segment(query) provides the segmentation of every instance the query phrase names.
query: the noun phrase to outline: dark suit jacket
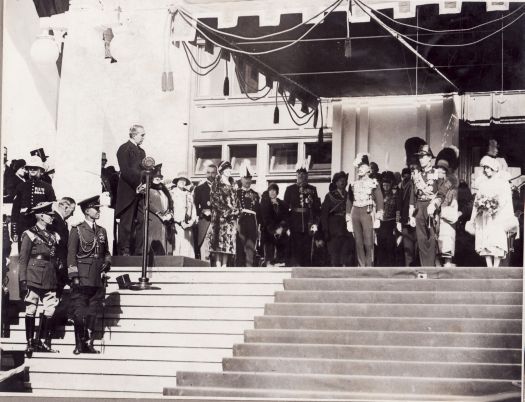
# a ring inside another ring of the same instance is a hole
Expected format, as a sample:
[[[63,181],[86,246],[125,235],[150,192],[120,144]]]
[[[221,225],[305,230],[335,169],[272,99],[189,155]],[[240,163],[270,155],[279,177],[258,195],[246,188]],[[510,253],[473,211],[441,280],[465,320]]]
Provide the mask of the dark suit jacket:
[[[56,213],[52,224],[50,225],[49,230],[58,234],[60,238],[56,250],[56,255],[60,260],[60,261],[66,268],[67,264],[68,243],[69,233],[67,224],[60,214]]]
[[[211,209],[210,202],[210,195],[211,187],[207,181],[195,187],[194,192],[194,201],[196,209],[197,214],[199,218],[197,228],[197,243],[199,247],[201,247],[209,227],[211,220],[211,216],[204,216],[202,213],[203,209]]]
[[[120,176],[118,185],[116,206],[115,209],[115,216],[118,218],[121,213],[132,203],[137,195],[136,193],[136,189],[141,183],[141,175],[142,171],[140,165],[146,155],[144,150],[130,141],[128,141],[119,147],[117,153],[117,157],[120,170]]]

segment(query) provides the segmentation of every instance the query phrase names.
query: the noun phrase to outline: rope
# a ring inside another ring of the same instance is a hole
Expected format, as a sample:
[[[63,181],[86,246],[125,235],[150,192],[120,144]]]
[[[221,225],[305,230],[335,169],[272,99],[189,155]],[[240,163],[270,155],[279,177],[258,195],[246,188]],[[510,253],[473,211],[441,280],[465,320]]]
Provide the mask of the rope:
[[[511,16],[524,7],[525,7],[525,4],[523,4],[518,8],[502,17],[491,20],[472,27],[464,28],[452,29],[436,30],[423,27],[415,26],[411,24],[401,22],[390,17],[382,12],[362,3],[362,5],[371,11],[373,11],[387,19],[399,25],[411,28],[419,29],[427,32],[438,33],[443,33],[462,32],[471,31],[490,24],[495,22],[502,21],[507,18]]]

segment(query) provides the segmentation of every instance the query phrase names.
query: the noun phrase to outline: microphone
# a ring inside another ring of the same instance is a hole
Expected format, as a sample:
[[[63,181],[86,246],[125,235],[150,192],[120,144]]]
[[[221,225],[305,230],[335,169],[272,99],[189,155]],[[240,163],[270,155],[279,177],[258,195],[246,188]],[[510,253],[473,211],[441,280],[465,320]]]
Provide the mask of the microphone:
[[[155,160],[151,157],[146,157],[141,161],[141,165],[140,166],[145,170],[149,171],[154,169],[155,165]]]

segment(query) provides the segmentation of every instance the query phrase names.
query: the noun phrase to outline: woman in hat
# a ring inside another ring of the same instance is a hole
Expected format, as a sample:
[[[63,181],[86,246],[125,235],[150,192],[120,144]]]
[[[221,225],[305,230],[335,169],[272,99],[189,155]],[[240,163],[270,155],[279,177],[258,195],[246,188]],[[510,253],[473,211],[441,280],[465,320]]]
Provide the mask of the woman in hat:
[[[443,194],[443,199],[439,211],[437,231],[438,235],[438,258],[437,262],[445,267],[452,267],[452,259],[455,254],[456,232],[456,223],[459,216],[458,211],[457,192],[458,194],[458,179],[454,173],[458,166],[458,162],[459,150],[455,147],[446,147],[437,154],[435,168],[438,178],[438,193]]]
[[[210,199],[212,213],[211,220],[210,243],[210,253],[215,254],[216,267],[224,267],[228,266],[230,258],[236,254],[237,219],[239,215],[239,204],[235,185],[232,176],[232,167],[229,161],[222,161],[218,168],[218,174],[211,186]]]
[[[356,246],[356,252],[359,266],[373,266],[374,258],[374,228],[376,219],[381,219],[383,215],[383,197],[377,180],[369,177],[370,171],[368,154],[358,154],[354,161],[354,165],[357,170],[357,180],[351,186],[351,191],[347,205],[347,217],[349,213],[354,235]]]
[[[25,182],[27,177],[26,162],[24,159],[14,159],[11,163],[11,165],[5,169],[4,174],[4,195],[3,197],[4,203],[12,203],[14,198],[15,192],[18,185]]]
[[[185,173],[179,173],[173,181],[174,186],[171,190],[171,195],[173,199],[173,216],[175,223],[175,240],[174,244],[173,255],[177,255],[195,258],[195,254],[193,238],[193,226],[196,222],[197,218],[196,209],[192,192],[188,190],[188,186],[190,186],[191,182]]]
[[[148,240],[150,244],[148,248],[156,255],[166,255],[171,253],[173,247],[172,242],[171,227],[173,206],[173,202],[170,193],[166,187],[162,182],[163,176],[161,172],[162,164],[156,166],[152,178],[152,183],[150,187],[150,193],[149,206],[150,210],[149,219],[149,236]]]
[[[510,184],[499,173],[500,166],[497,160],[487,155],[480,160],[480,165],[483,169],[483,174],[478,180],[477,185],[478,191],[476,195],[470,221],[466,225],[466,230],[470,233],[475,235],[475,247],[478,254],[484,257],[488,267],[498,267],[502,259],[506,258],[508,251],[508,233],[516,231],[519,225],[514,214]]]
[[[396,179],[394,173],[390,171],[384,171],[381,176],[381,185],[384,204],[384,211],[377,234],[377,262],[378,266],[396,266],[396,258],[395,254],[396,248],[396,238],[395,234],[396,226],[396,220],[399,216],[398,209],[398,202],[393,190],[396,183]]]
[[[348,194],[346,190],[349,175],[342,171],[334,174],[331,185],[333,189],[326,195],[321,208],[321,227],[324,235],[324,239],[327,243],[327,247],[330,260],[332,266],[349,266],[351,253],[353,248],[353,240],[351,234],[347,229],[346,220],[346,205],[348,198]]]
[[[286,203],[282,200],[278,198],[279,188],[276,183],[270,183],[266,194],[262,196],[260,205],[262,222],[261,235],[264,246],[264,258],[267,266],[284,265],[288,254],[289,234],[289,209]]]

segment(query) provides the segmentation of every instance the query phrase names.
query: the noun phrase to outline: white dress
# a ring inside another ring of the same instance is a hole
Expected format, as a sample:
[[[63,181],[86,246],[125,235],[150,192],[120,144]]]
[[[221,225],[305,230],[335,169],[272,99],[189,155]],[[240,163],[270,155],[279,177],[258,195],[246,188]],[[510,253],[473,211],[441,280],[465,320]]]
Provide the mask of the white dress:
[[[176,187],[170,191],[173,201],[173,212],[176,229],[175,239],[174,244],[173,255],[186,256],[186,257],[195,258],[194,244],[193,239],[193,232],[192,228],[195,223],[197,218],[195,205],[193,201],[193,197],[191,192],[182,190]]]
[[[478,179],[478,190],[474,204],[481,196],[490,197],[495,197],[498,201],[498,207],[494,215],[482,211],[478,211],[474,205],[471,219],[475,236],[475,248],[477,253],[482,256],[492,256],[502,258],[506,257],[508,250],[508,246],[507,233],[514,224],[515,218],[513,210],[512,197],[510,183],[497,174],[490,178],[483,176]]]

